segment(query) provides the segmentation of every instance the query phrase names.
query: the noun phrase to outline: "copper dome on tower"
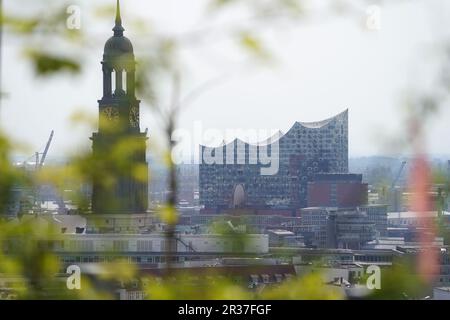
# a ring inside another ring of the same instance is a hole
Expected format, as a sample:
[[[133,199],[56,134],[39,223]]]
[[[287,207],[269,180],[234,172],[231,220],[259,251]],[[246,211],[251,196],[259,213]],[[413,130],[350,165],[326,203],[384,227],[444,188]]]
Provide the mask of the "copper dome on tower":
[[[104,48],[104,59],[111,59],[118,58],[124,56],[124,57],[129,56],[130,58],[134,57],[133,46],[130,40],[123,35],[125,29],[122,27],[122,23],[120,11],[120,5],[119,0],[117,0],[117,4],[115,25],[113,29],[114,35],[109,39],[107,41]]]

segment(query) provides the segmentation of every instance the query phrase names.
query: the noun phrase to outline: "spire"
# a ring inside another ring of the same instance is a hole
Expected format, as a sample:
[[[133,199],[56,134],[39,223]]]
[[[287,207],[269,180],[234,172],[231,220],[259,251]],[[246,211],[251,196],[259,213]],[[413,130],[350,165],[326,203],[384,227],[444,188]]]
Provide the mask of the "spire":
[[[121,1],[117,0],[116,13],[116,18],[115,23],[116,21],[116,25],[119,24],[121,25],[121,19],[120,6],[120,2]]]
[[[124,29],[122,26],[122,22],[120,10],[120,4],[119,0],[117,0],[116,13],[115,25],[113,29],[112,29],[114,32],[114,36],[123,36],[123,33]]]

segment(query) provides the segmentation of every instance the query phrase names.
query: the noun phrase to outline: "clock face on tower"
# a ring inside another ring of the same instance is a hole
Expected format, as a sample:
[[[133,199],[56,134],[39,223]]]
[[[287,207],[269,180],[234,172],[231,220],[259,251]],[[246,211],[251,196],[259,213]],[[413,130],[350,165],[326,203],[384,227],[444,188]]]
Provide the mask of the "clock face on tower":
[[[110,107],[104,107],[102,113],[105,118],[106,119],[112,121],[118,121],[119,119],[119,112],[117,108],[108,106]]]
[[[131,127],[135,127],[135,128],[139,126],[139,112],[138,107],[135,106],[130,109],[129,119]]]

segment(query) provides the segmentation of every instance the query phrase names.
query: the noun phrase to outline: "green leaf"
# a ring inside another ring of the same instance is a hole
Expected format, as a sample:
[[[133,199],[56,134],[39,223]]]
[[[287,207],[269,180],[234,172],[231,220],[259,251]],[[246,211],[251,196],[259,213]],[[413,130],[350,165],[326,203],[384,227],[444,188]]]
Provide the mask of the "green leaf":
[[[61,57],[54,55],[42,52],[36,51],[29,51],[27,55],[31,60],[35,68],[35,72],[39,75],[48,75],[64,71],[75,74],[81,72],[81,68],[80,63],[72,59],[65,57]]]

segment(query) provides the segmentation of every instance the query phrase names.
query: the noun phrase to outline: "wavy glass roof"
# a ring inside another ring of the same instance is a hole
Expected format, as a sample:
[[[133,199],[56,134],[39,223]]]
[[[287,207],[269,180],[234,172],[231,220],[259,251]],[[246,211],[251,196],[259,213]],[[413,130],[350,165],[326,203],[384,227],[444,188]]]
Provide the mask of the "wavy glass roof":
[[[297,127],[300,126],[310,129],[318,129],[322,128],[326,126],[334,120],[347,115],[348,109],[334,116],[324,120],[316,122],[302,122],[296,121],[293,126],[292,126],[285,135],[282,131],[277,131],[274,135],[266,139],[259,142],[253,143],[246,142],[241,139],[237,138],[227,143],[224,141],[219,145],[213,146],[209,146],[201,145],[202,147],[213,148],[217,148],[233,144],[238,141],[243,142],[244,144],[256,146],[263,146],[271,144],[279,140],[283,137],[288,134]]]

